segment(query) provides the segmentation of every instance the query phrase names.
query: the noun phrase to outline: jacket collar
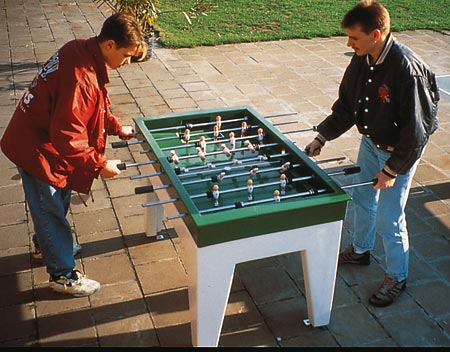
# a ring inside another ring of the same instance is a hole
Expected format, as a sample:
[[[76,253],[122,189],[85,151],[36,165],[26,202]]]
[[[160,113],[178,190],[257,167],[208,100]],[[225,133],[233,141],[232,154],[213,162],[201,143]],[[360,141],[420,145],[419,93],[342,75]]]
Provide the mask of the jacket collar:
[[[382,51],[375,62],[371,65],[369,55],[366,55],[366,61],[369,66],[379,65],[383,63],[393,44],[395,38],[394,37],[392,33],[389,33]]]
[[[86,40],[88,51],[91,53],[94,60],[94,64],[97,75],[99,82],[106,85],[110,82],[107,67],[97,39],[97,37],[93,37]]]

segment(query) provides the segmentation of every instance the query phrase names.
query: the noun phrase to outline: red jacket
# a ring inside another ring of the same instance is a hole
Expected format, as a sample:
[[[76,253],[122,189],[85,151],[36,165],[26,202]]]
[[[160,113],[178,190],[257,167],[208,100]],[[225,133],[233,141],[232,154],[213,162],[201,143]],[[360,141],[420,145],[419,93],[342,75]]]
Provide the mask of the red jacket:
[[[105,148],[107,134],[117,135],[122,127],[118,119],[110,113],[110,102],[106,88],[109,78],[105,62],[96,38],[85,40],[76,40],[69,42],[53,55],[36,76],[23,96],[1,140],[1,149],[11,161],[34,177],[59,188],[67,188],[84,193],[88,193],[92,183],[106,163]]]

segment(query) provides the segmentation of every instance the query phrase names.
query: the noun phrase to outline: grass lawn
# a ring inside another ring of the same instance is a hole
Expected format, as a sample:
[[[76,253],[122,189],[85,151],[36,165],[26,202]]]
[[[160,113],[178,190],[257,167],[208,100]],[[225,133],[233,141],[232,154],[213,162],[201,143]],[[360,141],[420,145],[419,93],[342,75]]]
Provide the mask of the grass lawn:
[[[344,35],[340,27],[340,22],[345,12],[356,4],[357,0],[205,0],[207,7],[207,16],[200,16],[189,25],[181,13],[169,12],[162,15],[156,20],[156,28],[160,29],[160,43],[167,47],[175,48],[208,45],[300,38],[308,38]],[[393,31],[398,31],[418,29],[426,29],[437,30],[450,29],[450,0],[383,0],[382,2],[391,14],[391,26]],[[186,9],[188,3],[194,3],[194,0],[161,0],[161,10]]]

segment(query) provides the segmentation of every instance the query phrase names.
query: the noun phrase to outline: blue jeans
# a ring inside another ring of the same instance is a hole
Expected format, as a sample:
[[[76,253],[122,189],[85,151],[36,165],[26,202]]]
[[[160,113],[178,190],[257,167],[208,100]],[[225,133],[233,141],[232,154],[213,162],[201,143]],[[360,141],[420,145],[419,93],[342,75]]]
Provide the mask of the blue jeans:
[[[375,191],[371,186],[354,187],[352,193],[354,208],[354,231],[352,241],[353,248],[357,251],[373,250],[376,233],[382,237],[386,260],[386,274],[399,281],[406,279],[408,275],[409,243],[405,213],[405,208],[409,193],[412,180],[419,162],[418,160],[406,174],[397,176],[394,187]],[[362,136],[357,163],[361,168],[361,172],[355,175],[355,183],[370,181],[385,165],[386,160],[391,157],[389,152],[376,148],[368,137]]]
[[[23,170],[19,169],[22,179],[22,183],[28,205],[33,222],[36,237],[46,265],[47,271],[51,276],[56,277],[70,273],[75,266],[75,262],[73,254],[73,240],[71,227],[66,217],[69,208],[71,196],[71,190],[54,187],[33,177]]]

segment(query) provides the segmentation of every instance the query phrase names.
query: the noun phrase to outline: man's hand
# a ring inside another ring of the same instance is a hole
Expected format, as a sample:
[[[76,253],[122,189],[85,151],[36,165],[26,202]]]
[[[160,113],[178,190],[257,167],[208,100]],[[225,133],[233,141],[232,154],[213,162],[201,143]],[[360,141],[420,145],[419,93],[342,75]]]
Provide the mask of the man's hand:
[[[316,139],[315,139],[305,147],[305,151],[308,156],[312,156],[313,157],[317,156],[321,153],[321,149],[323,146],[323,144],[319,141]]]
[[[375,189],[382,189],[389,188],[393,187],[396,179],[388,176],[384,173],[381,171],[375,175],[375,177],[378,181],[377,182],[373,187]]]
[[[118,135],[121,140],[128,140],[137,136],[132,126],[122,126],[120,131]]]
[[[117,167],[118,164],[121,164],[121,160],[108,160],[104,168],[100,171],[100,175],[104,178],[111,178],[120,174],[121,172]]]

